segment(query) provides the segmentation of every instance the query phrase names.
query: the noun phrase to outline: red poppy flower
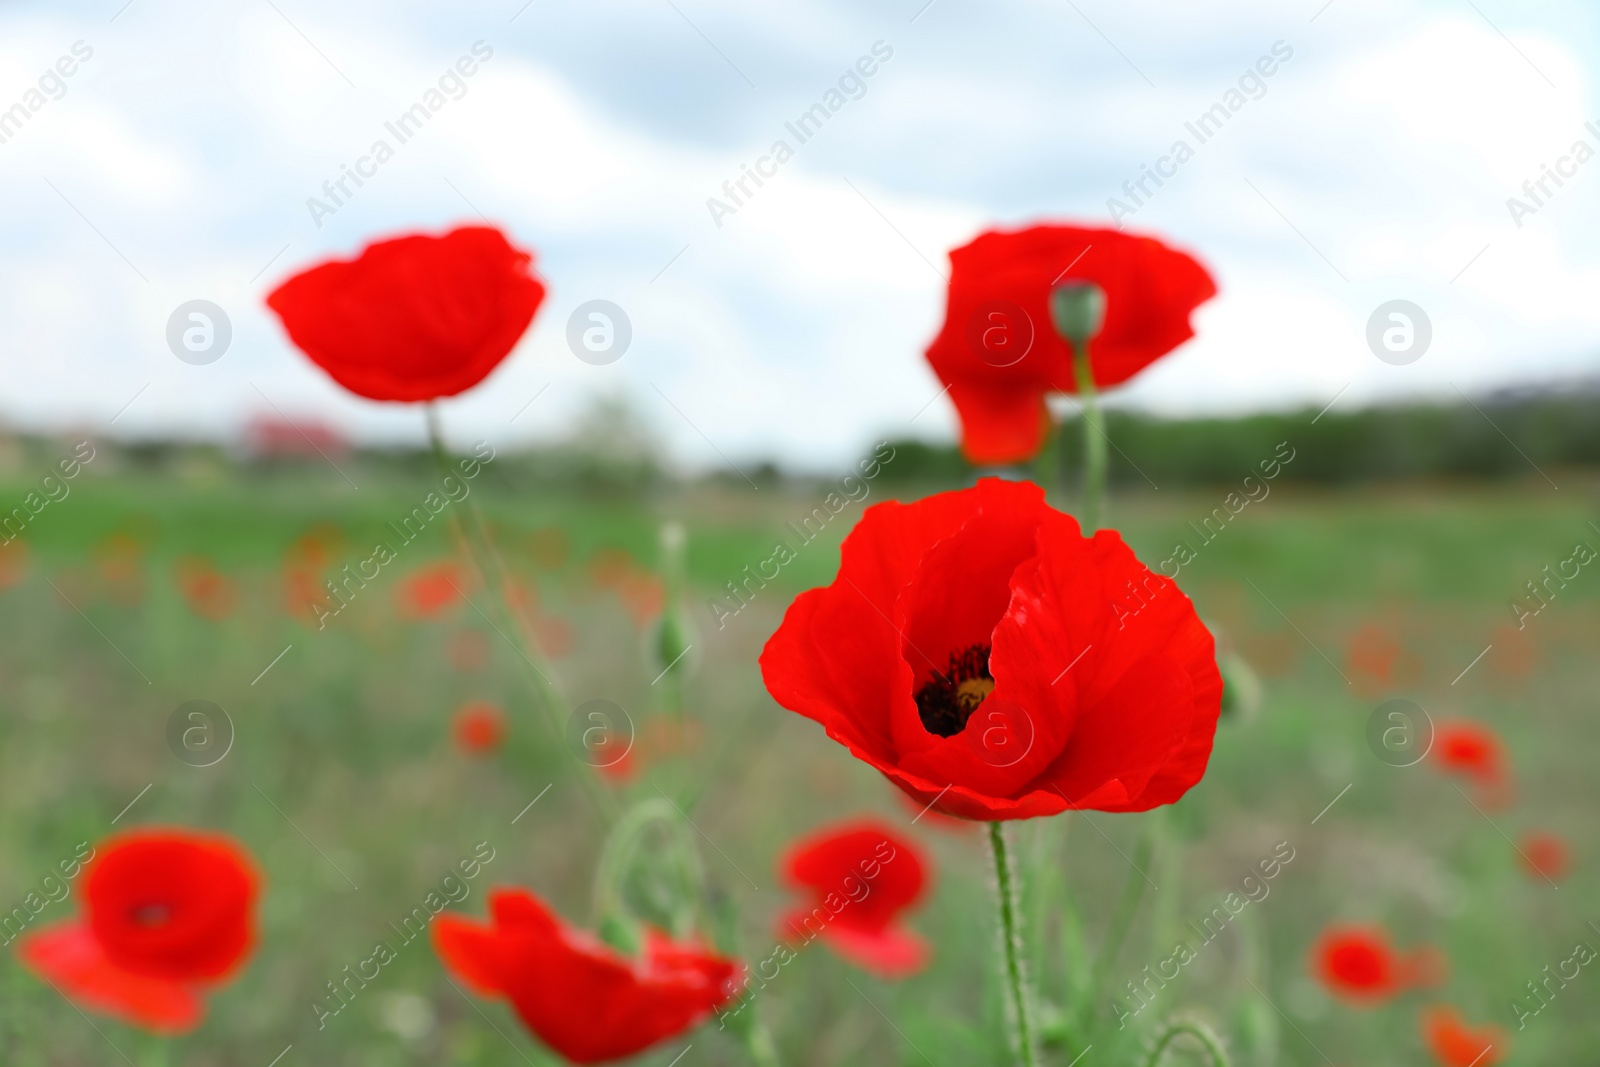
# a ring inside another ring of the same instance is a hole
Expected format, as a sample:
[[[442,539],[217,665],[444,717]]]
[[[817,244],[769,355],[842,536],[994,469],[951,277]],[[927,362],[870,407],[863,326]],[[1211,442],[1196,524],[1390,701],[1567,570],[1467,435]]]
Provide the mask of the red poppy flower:
[[[466,226],[441,236],[411,235],[371,244],[354,260],[325,262],[292,277],[267,297],[267,304],[280,317],[291,340],[339,384],[362,397],[388,401],[426,401],[459,393],[479,383],[507,356],[528,327],[546,292],[543,284],[531,271],[532,255],[514,248],[497,228]]]
[[[1414,683],[1420,677],[1422,665],[1419,657],[1405,648],[1391,631],[1373,621],[1362,625],[1353,636],[1346,658],[1346,668],[1360,696],[1374,697]]]
[[[730,1000],[735,964],[695,944],[675,942],[653,929],[647,933],[642,959],[626,957],[588,933],[568,926],[534,894],[526,890],[500,888],[489,893],[490,922],[483,923],[453,914],[441,914],[432,925],[434,947],[449,971],[482,995],[508,998],[526,1026],[544,1042],[572,1062],[588,1065],[629,1056],[692,1027]]]
[[[927,882],[926,863],[919,846],[875,821],[867,820],[826,827],[794,843],[779,865],[783,877],[793,887],[806,893],[810,899],[784,916],[779,925],[779,934],[796,943],[820,938],[841,957],[885,979],[903,978],[920,970],[928,963],[929,949],[925,940],[899,923],[900,915],[922,897]]]
[[[243,965],[255,942],[254,908],[260,881],[246,853],[229,839],[179,830],[143,830],[121,835],[101,845],[83,874],[84,917],[25,935],[17,950],[23,963],[80,1005],[159,1032],[182,1032],[197,1026],[203,1010],[200,994],[208,986],[228,979]]]
[[[1509,801],[1510,781],[1506,768],[1502,745],[1496,734],[1483,724],[1465,720],[1440,722],[1436,727],[1430,756],[1441,772],[1466,777],[1482,788],[1484,799],[1493,806],[1502,806]]]
[[[1555,882],[1562,880],[1570,869],[1570,852],[1564,839],[1554,833],[1542,832],[1529,832],[1522,835],[1518,847],[1519,857],[1526,872],[1531,876]]]
[[[690,755],[700,750],[704,741],[704,730],[700,721],[673,715],[660,715],[646,720],[641,730],[640,747],[651,761]]]
[[[944,326],[927,351],[928,362],[949,391],[963,425],[963,452],[975,463],[995,464],[1022,461],[1039,451],[1047,422],[1045,394],[1078,392],[1070,346],[1055,333],[1048,305],[1052,286],[1067,281],[1093,281],[1105,292],[1107,304],[1103,329],[1089,347],[1096,387],[1118,385],[1193,336],[1190,312],[1217,293],[1213,279],[1196,260],[1153,239],[1114,230],[1042,225],[1010,232],[989,231],[950,253],[951,273]]]
[[[446,560],[421,567],[405,577],[395,590],[400,616],[411,621],[435,618],[441,615],[460,600],[467,578],[463,568],[453,561]]]
[[[180,559],[175,566],[175,577],[181,593],[189,607],[198,615],[212,621],[220,621],[232,614],[237,604],[238,594],[236,585],[203,558],[190,556]]]
[[[1458,1012],[1447,1006],[1435,1006],[1423,1014],[1422,1021],[1423,1035],[1433,1055],[1443,1067],[1493,1067],[1503,1059],[1509,1050],[1509,1038],[1501,1028],[1487,1025],[1474,1030],[1465,1024]]]
[[[505,716],[497,706],[487,701],[472,701],[459,708],[454,717],[453,728],[457,745],[464,752],[470,755],[484,754],[497,749],[503,741],[506,730]]]
[[[328,598],[322,583],[322,576],[332,562],[335,554],[343,545],[344,537],[338,529],[328,524],[320,524],[294,541],[284,553],[281,570],[282,584],[282,605],[285,612],[306,625],[317,623],[315,607]]]
[[[560,617],[545,615],[534,621],[534,636],[540,653],[552,659],[561,659],[571,654],[575,644],[574,632],[570,623]]]
[[[19,583],[25,575],[27,569],[28,555],[26,542],[19,539],[0,544],[0,589],[8,588]]]
[[[644,761],[634,745],[630,744],[626,738],[613,734],[595,744],[588,754],[590,760],[602,776],[615,784],[621,785],[629,782],[635,777]]]
[[[665,606],[666,588],[664,581],[656,575],[641,569],[629,574],[618,587],[618,592],[625,609],[635,624],[642,627],[661,614]]]
[[[970,819],[1003,820],[1054,814],[1070,808],[1133,812],[1176,801],[1203,776],[1212,745],[1223,691],[1211,637],[1178,587],[1141,565],[1113,530],[1083,537],[1075,520],[1048,507],[1039,486],[985,478],[972,488],[909,503],[885,502],[869,508],[843,544],[836,582],[797,597],[760,657],[765,684],[779,704],[821,723],[829,735],[923,804]]]
[[[1311,971],[1332,993],[1352,1001],[1369,1004],[1390,998],[1413,986],[1439,984],[1444,967],[1442,955],[1430,947],[1420,948],[1409,954],[1400,953],[1391,946],[1386,933],[1381,928],[1337,927],[1325,931],[1311,950]]]
[[[106,537],[96,545],[93,553],[98,570],[106,591],[114,602],[127,606],[135,606],[143,600],[145,589],[143,562],[145,546],[126,533],[116,532]]]
[[[591,556],[588,563],[589,576],[594,585],[601,588],[619,588],[636,566],[632,557],[623,549],[606,547],[596,549]]]

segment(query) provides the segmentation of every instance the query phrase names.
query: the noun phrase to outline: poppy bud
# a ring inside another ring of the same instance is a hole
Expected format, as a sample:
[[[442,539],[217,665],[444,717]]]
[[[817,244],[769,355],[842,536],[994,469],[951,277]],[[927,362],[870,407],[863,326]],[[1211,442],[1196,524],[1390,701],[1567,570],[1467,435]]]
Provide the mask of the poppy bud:
[[[1052,321],[1058,334],[1073,345],[1075,352],[1081,352],[1083,346],[1099,334],[1104,324],[1107,302],[1105,290],[1093,282],[1070,280],[1052,287],[1049,304]]]
[[[669,675],[678,684],[690,669],[692,657],[687,654],[694,644],[694,629],[682,609],[680,595],[684,582],[684,555],[687,537],[684,528],[678,521],[663,524],[660,534],[663,570],[666,584],[666,602],[651,644],[654,667],[662,676]]]
[[[1218,657],[1218,666],[1224,681],[1222,701],[1222,713],[1224,717],[1245,721],[1253,718],[1260,709],[1263,697],[1263,688],[1259,677],[1246,660],[1231,650],[1225,650]]]

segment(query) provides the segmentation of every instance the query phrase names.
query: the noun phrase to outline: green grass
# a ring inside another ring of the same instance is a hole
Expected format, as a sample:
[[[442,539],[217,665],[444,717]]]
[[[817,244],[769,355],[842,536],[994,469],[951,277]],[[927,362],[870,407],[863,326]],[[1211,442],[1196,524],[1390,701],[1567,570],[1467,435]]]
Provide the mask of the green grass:
[[[344,532],[336,563],[356,559],[427,491],[428,482],[354,464],[346,469],[361,489],[314,473],[248,474],[211,464],[171,477],[93,467],[33,522],[22,580],[0,592],[0,908],[11,908],[80,843],[129,826],[169,823],[225,829],[247,843],[268,877],[260,945],[247,971],[215,996],[199,1032],[165,1044],[78,1012],[3,956],[0,1062],[28,1067],[109,1063],[215,1065],[300,1065],[505,1065],[551,1061],[501,1004],[466,1001],[419,939],[321,1031],[311,1004],[483,840],[496,852],[462,908],[479,914],[487,884],[527,884],[585,923],[603,823],[574,777],[582,768],[536,713],[517,651],[470,605],[423,624],[396,618],[394,590],[404,572],[452,553],[444,522],[408,546],[325,632],[303,626],[281,610],[279,563],[292,540],[326,522]],[[1187,1009],[1212,1022],[1239,1064],[1425,1063],[1415,1017],[1432,998],[1456,1004],[1473,1020],[1515,1029],[1509,1001],[1580,940],[1597,945],[1595,787],[1600,576],[1587,569],[1519,634],[1508,602],[1581,539],[1600,545],[1583,479],[1556,471],[1559,493],[1541,481],[1495,488],[1410,486],[1328,494],[1282,485],[1203,547],[1189,527],[1221,502],[1225,491],[1149,492],[1113,500],[1110,519],[1151,565],[1187,539],[1198,551],[1178,579],[1208,621],[1266,677],[1266,701],[1256,717],[1222,724],[1208,778],[1177,808],[1144,816],[1077,816],[1016,827],[1033,917],[1032,970],[1053,1003],[1104,938],[1144,832],[1156,834],[1144,902],[1111,976],[1115,990],[1170,953],[1176,937],[1284,840],[1296,856],[1255,902],[1120,1034],[1106,994],[1085,1064],[1131,1064],[1151,1022]],[[653,567],[658,524],[674,518],[689,527],[690,610],[699,632],[687,707],[705,728],[693,757],[650,767],[621,791],[629,798],[690,794],[707,876],[736,910],[741,953],[764,957],[785,898],[772,863],[790,837],[830,820],[873,809],[928,845],[938,870],[934,894],[912,922],[937,945],[933,967],[905,983],[883,984],[815,948],[788,965],[757,1000],[787,1065],[1003,1063],[991,879],[983,837],[921,823],[878,775],[764,693],[755,658],[795,592],[831,579],[853,506],[720,631],[704,603],[821,498],[822,488],[657,487],[626,498],[553,494],[491,467],[473,486],[516,573],[537,587],[541,610],[570,623],[575,644],[552,668],[570,703],[610,699],[642,726],[659,713],[645,633],[586,570],[596,549],[620,548]],[[1390,694],[1413,698],[1434,716],[1484,719],[1506,738],[1517,780],[1515,804],[1485,816],[1429,765],[1391,769],[1365,747],[1366,718]],[[1365,1012],[1330,1002],[1306,976],[1306,947],[1330,921],[1383,921],[1401,944],[1436,943],[1452,962],[1447,986]],[[1600,980],[1586,970],[1514,1039],[1509,1063],[1575,1063],[1600,1051],[1588,1009]],[[232,751],[214,767],[188,767],[169,752],[164,731],[174,707],[195,698],[221,705],[237,729]],[[488,762],[464,759],[448,741],[451,711],[475,697],[502,702],[513,721],[509,745]],[[176,561],[204,554],[239,585],[240,608],[220,623],[193,614],[172,580]],[[1557,891],[1522,874],[1506,837],[1535,826],[1560,831],[1574,847],[1575,872]],[[1395,682],[1383,685],[1351,671],[1351,640],[1363,625],[1381,625],[1402,647]],[[662,1067],[693,1042],[683,1065],[747,1062],[715,1022],[640,1059]],[[106,583],[96,549],[119,532],[142,543],[142,594]],[[466,630],[488,639],[489,664],[467,673],[450,666],[449,642]],[[534,533],[558,529],[570,545],[564,562],[534,552]],[[40,924],[70,915],[76,898],[47,907]],[[27,492],[19,477],[0,502]],[[1064,1066],[1077,1048],[1049,1051]]]

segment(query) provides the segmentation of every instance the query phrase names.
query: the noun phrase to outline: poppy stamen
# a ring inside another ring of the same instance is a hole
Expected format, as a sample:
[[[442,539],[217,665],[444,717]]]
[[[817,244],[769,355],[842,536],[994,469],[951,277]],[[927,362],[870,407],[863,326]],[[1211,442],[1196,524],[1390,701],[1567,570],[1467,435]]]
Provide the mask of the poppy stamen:
[[[947,671],[934,671],[931,678],[915,694],[919,717],[925,729],[938,736],[949,737],[962,732],[972,714],[996,686],[989,669],[990,646],[974,645],[959,652],[951,652]]]

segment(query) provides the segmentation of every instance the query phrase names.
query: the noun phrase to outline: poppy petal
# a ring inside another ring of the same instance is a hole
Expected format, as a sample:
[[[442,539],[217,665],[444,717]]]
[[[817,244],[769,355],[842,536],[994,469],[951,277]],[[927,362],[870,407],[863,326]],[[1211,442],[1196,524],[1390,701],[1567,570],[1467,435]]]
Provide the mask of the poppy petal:
[[[111,962],[90,930],[81,922],[71,921],[24,935],[16,951],[24,964],[74,1003],[87,1010],[117,1018],[156,1033],[180,1035],[197,1027],[203,1015],[203,1003],[193,987],[187,983],[132,973]]]
[[[647,933],[642,959],[628,958],[585,931],[567,926],[537,896],[523,889],[494,889],[490,895],[491,922],[487,925],[444,915],[435,920],[435,942],[445,966],[479,991],[507,997],[528,1029],[572,1063],[597,1063],[629,1056],[695,1025],[732,998],[733,963],[690,943],[675,942],[652,930]]]
[[[326,261],[287,280],[266,298],[294,344],[341,385],[360,396],[383,401],[424,401],[457,394],[481,382],[510,352],[530,324],[545,295],[545,285],[531,272],[532,255],[514,248],[497,228],[466,226],[440,236],[412,235],[370,244],[355,259]]]
[[[864,930],[839,923],[827,928],[822,935],[830,948],[846,960],[883,979],[898,980],[919,972],[927,966],[931,956],[929,945],[924,938],[910,930],[893,925],[879,930]]]

